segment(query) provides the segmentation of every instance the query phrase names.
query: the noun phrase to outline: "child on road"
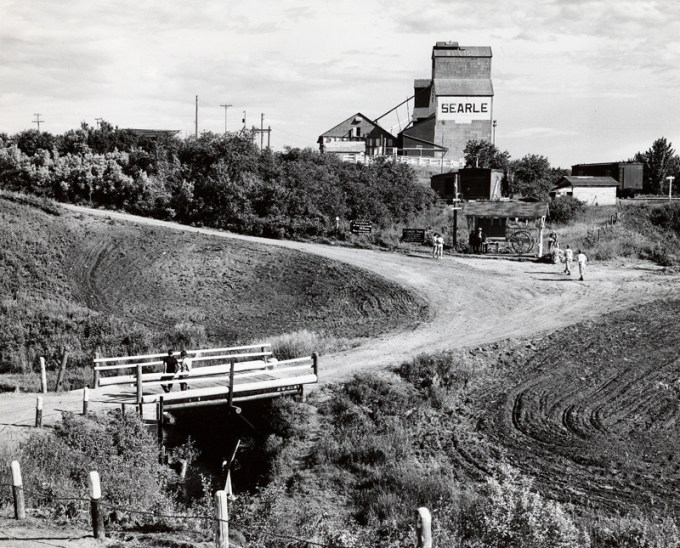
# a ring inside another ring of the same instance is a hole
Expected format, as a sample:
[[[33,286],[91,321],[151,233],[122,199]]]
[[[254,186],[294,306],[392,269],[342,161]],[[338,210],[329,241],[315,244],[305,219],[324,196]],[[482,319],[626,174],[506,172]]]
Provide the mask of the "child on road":
[[[567,275],[571,275],[571,269],[573,262],[573,250],[571,250],[569,245],[567,245],[565,250],[564,251],[565,271],[564,271]]]
[[[577,253],[577,261],[579,269],[580,278],[579,279],[580,281],[584,281],[584,276],[587,259],[586,255],[579,249]]]

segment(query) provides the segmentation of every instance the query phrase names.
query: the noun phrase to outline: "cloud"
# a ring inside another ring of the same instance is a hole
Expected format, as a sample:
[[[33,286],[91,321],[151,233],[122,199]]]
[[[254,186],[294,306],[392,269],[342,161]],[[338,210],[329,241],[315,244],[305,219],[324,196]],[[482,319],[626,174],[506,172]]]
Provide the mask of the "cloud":
[[[504,133],[504,137],[509,139],[530,138],[537,138],[535,137],[547,138],[571,136],[579,135],[579,132],[575,131],[561,129],[548,127],[528,127]]]

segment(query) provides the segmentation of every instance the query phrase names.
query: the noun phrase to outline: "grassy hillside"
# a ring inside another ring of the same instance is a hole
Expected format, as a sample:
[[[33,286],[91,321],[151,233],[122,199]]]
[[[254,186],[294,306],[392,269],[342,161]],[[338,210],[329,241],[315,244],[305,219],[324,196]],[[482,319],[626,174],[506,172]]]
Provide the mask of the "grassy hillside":
[[[395,285],[359,269],[293,251],[219,238],[78,216],[37,200],[7,196],[0,197],[0,361],[3,371],[22,370],[34,365],[39,355],[58,359],[66,349],[74,362],[85,362],[98,349],[107,354],[123,354],[162,349],[167,345],[228,344],[253,341],[304,329],[346,339],[380,334],[404,323],[418,322],[427,315],[425,302]]]

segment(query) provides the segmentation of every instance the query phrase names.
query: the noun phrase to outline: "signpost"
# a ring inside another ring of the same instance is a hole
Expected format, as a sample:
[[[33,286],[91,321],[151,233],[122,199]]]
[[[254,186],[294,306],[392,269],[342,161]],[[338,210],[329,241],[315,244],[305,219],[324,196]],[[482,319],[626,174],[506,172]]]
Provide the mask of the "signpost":
[[[350,232],[353,234],[372,234],[372,223],[367,220],[355,220],[350,222]]]
[[[425,229],[405,228],[402,231],[401,241],[405,243],[416,243],[423,244],[425,241]]]

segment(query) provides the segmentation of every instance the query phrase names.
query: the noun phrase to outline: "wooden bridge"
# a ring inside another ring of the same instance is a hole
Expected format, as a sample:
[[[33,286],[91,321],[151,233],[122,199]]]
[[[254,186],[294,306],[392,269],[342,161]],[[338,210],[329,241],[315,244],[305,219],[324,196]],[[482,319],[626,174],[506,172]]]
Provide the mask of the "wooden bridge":
[[[279,361],[272,356],[270,344],[193,350],[186,350],[191,362],[191,370],[183,372],[162,373],[163,359],[168,353],[105,358],[97,356],[94,360],[94,388],[104,388],[103,396],[109,403],[134,406],[145,416],[145,407],[154,407],[157,417],[162,417],[163,410],[212,405],[228,405],[233,408],[239,402],[297,394],[304,399],[305,385],[318,383],[318,357],[315,352],[312,356]],[[170,388],[169,392],[164,392],[163,387]]]

